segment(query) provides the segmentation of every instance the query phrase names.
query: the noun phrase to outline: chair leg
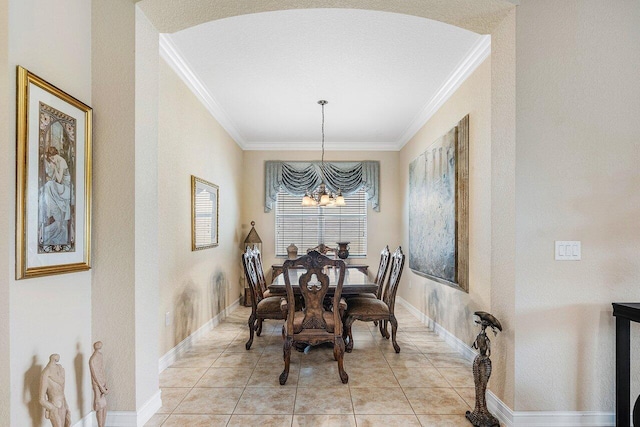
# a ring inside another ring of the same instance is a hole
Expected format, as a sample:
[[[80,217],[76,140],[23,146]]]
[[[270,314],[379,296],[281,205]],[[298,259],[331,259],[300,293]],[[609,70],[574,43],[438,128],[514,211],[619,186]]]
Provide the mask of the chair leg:
[[[396,341],[396,336],[397,332],[398,324],[397,320],[393,314],[390,316],[390,320],[392,327],[392,342],[396,353],[400,353],[400,348]]]
[[[258,319],[257,323],[257,327],[256,334],[259,338],[260,336],[262,331],[262,327],[263,319]]]
[[[351,327],[355,320],[357,320],[352,317],[348,317],[345,321],[344,327],[346,332],[346,336],[348,337],[348,342],[346,345],[345,350],[348,354],[352,352],[354,343],[353,342],[352,328]],[[343,339],[343,343],[344,345],[344,341]]]
[[[336,336],[334,343],[334,358],[337,360],[338,364],[339,375],[342,383],[347,384],[349,376],[344,369],[344,360],[345,344],[343,338],[340,336]]]
[[[388,329],[388,323],[389,323],[386,319],[384,322],[384,329],[383,327],[384,333],[384,337],[389,340],[390,336]]]
[[[246,342],[245,346],[246,350],[250,350],[253,340],[254,336],[255,324],[256,317],[254,313],[252,313],[249,318],[248,323],[249,328],[250,336],[249,340]]]
[[[387,321],[385,320],[380,320],[379,323],[379,329],[382,337],[386,338],[388,339],[390,335],[387,329]]]
[[[284,338],[283,351],[283,357],[285,365],[282,373],[280,374],[279,379],[280,384],[283,385],[285,384],[288,378],[289,370],[290,366],[291,346],[292,348],[293,341],[291,337]]]

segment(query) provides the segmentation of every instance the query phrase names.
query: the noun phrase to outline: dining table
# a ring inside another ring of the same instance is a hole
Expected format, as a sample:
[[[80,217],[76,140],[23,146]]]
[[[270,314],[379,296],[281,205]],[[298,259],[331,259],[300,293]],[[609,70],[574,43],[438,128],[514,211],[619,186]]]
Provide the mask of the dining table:
[[[364,273],[356,269],[346,269],[342,292],[342,297],[355,296],[365,293],[376,293],[377,289],[377,285]],[[272,295],[286,295],[286,286],[283,274],[279,274],[268,288]],[[290,269],[289,275],[293,290],[295,295],[301,295],[299,284],[299,278],[307,271],[303,269]],[[327,292],[328,297],[333,296],[339,275],[338,270],[333,268],[326,271],[330,280],[329,288]]]

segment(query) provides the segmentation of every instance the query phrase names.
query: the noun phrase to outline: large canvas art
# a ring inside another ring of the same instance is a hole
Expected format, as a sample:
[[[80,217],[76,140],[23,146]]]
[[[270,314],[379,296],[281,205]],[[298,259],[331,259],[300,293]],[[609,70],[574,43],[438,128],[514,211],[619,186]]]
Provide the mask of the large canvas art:
[[[468,115],[452,129],[434,142],[409,165],[409,185],[410,189],[409,202],[409,266],[416,273],[442,283],[468,291]]]

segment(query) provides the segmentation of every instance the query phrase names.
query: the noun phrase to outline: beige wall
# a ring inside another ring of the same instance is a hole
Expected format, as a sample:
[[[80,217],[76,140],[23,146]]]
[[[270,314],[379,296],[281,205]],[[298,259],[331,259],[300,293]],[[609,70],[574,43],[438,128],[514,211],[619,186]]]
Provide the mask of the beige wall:
[[[491,121],[491,59],[487,58],[455,93],[410,141],[401,151],[398,172],[401,198],[402,244],[408,257],[410,228],[408,208],[409,190],[408,178],[409,164],[437,139],[457,124],[465,115],[469,115],[469,293],[432,281],[413,272],[407,262],[399,290],[399,295],[464,342],[471,344],[478,331],[473,321],[473,312],[479,310],[491,312]]]
[[[380,212],[376,212],[368,205],[368,223],[367,258],[363,259],[358,258],[356,262],[370,265],[370,275],[375,275],[381,251],[387,244],[392,252],[400,244],[399,231],[400,219],[398,207],[400,198],[399,194],[398,157],[398,152],[358,152],[330,151],[325,153],[325,161],[350,160],[356,161],[373,160],[380,160]],[[264,213],[264,162],[268,160],[320,160],[320,143],[317,151],[245,151],[243,172],[244,178],[243,194],[242,237],[241,242],[245,239],[251,227],[249,222],[256,221],[256,230],[262,239],[263,263],[268,280],[271,276],[270,265],[277,263],[282,263],[283,259],[275,259],[275,211]]]
[[[10,262],[10,244],[0,244],[0,298],[0,427],[8,427],[10,423],[10,332],[10,282],[14,269]],[[13,110],[13,100],[9,95],[10,89],[9,44],[9,0],[0,0],[0,117],[9,117]],[[4,155],[0,161],[0,198],[8,201],[13,193],[14,157],[10,155]],[[0,203],[0,235],[9,236],[13,233],[12,214],[12,203]],[[10,120],[0,120],[0,146],[8,152],[12,139]],[[12,243],[14,239],[7,239]]]
[[[240,297],[241,293],[239,282],[241,233],[240,220],[243,175],[248,171],[242,164],[243,152],[166,63],[162,60],[160,64],[159,138],[158,163],[160,292],[157,323],[160,328],[160,357]],[[219,186],[219,246],[205,250],[191,251],[191,174]],[[174,324],[165,327],[165,312],[171,312]]]
[[[53,352],[60,354],[60,361],[66,372],[66,395],[74,423],[91,410],[91,389],[87,362],[91,352],[91,272],[84,272],[15,281],[14,201],[15,193],[15,119],[15,96],[16,66],[21,65],[91,106],[91,3],[83,0],[62,0],[52,9],[49,1],[39,0],[29,2],[10,0],[8,20],[9,52],[8,67],[10,91],[2,93],[3,102],[10,102],[10,109],[4,121],[9,124],[8,132],[2,132],[2,144],[7,162],[0,167],[3,185],[1,190],[3,203],[7,206],[6,213],[10,226],[6,233],[10,255],[3,258],[5,266],[0,269],[5,275],[0,283],[9,278],[10,300],[10,333],[11,403],[10,426],[45,425],[38,399],[39,374]],[[52,30],[53,22],[57,28],[63,30]]]
[[[594,0],[523,0],[517,11],[517,279],[515,284],[517,321],[516,352],[516,410],[614,411],[615,328],[611,302],[640,301],[640,186],[638,132],[640,112],[640,2],[621,0],[605,2]],[[582,262],[554,262],[554,240],[578,240],[582,242]],[[640,336],[637,326],[633,328],[632,396],[639,394],[640,372],[638,361]]]

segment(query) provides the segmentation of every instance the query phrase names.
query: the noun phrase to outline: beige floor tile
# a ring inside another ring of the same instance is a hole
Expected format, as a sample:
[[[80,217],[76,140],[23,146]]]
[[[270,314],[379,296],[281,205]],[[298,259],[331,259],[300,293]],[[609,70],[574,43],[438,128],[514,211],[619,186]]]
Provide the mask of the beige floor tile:
[[[144,424],[144,427],[160,427],[164,421],[168,418],[169,414],[154,414],[148,422]]]
[[[426,356],[436,368],[453,368],[468,369],[471,373],[472,362],[467,359],[463,356],[458,353],[427,353]]]
[[[455,349],[453,349],[450,345],[443,341],[423,341],[415,342],[411,341],[421,352],[426,353],[447,353],[458,354]]]
[[[350,369],[349,372],[349,387],[401,387],[390,367],[371,367],[359,365],[358,366]]]
[[[230,415],[186,415],[172,414],[162,425],[162,427],[223,427],[227,425]]]
[[[351,401],[351,396],[348,388],[342,387],[318,388],[320,387],[299,387],[296,394],[294,414],[353,414],[353,407]]]
[[[343,385],[339,376],[337,362],[333,361],[333,363],[316,366],[306,366],[302,365],[299,372],[298,383],[298,387],[325,387],[342,386],[347,387],[347,385]],[[345,371],[349,374],[349,368],[345,362]]]
[[[224,353],[218,357],[211,367],[241,367],[246,369],[255,367],[257,363],[260,358],[261,353],[253,353],[245,351],[244,353]]]
[[[355,347],[353,352],[344,355],[345,368],[350,377],[348,385],[341,384],[331,344],[309,347],[306,352],[292,351],[290,373],[286,386],[280,386],[278,379],[284,365],[282,354],[281,322],[270,321],[264,322],[262,337],[254,337],[253,348],[249,352],[243,347],[249,336],[246,321],[250,313],[250,308],[240,307],[220,324],[195,343],[170,367],[161,374],[160,379],[163,390],[163,408],[148,422],[147,426],[234,426],[336,426],[340,427],[383,426],[468,426],[464,413],[473,407],[475,399],[471,363],[401,307],[396,309],[400,325],[397,339],[402,351],[396,355],[390,340],[382,338],[372,322],[356,322],[353,328]]]
[[[193,387],[208,368],[175,368],[169,367],[162,372],[159,377],[159,383],[161,388],[172,387]]]
[[[405,337],[415,343],[426,342],[443,342],[443,339],[437,334],[428,330],[418,331],[413,330],[411,331],[406,331],[406,329],[403,331],[405,332],[404,337]]]
[[[395,367],[391,368],[401,387],[405,388],[410,387],[451,387],[444,377],[442,376],[436,368],[421,367],[415,368]]]
[[[249,387],[281,387],[279,383],[279,377],[284,368],[284,363],[282,362],[277,365],[270,364],[261,366],[260,364],[255,368],[251,376],[247,385]],[[299,368],[299,364],[292,364],[290,366],[287,382],[282,387],[297,387],[298,383]]]
[[[233,367],[235,368],[218,368],[212,367],[207,370],[198,382],[195,387],[245,387],[253,371],[253,368]]]
[[[207,368],[211,366],[216,359],[220,356],[221,352],[210,352],[194,351],[190,351],[180,356],[171,366],[172,368],[187,367],[196,368],[203,367]]]
[[[420,422],[423,427],[468,427],[471,425],[464,415],[417,415]]]
[[[306,414],[304,415],[294,415],[293,420],[292,427],[356,427],[356,423],[354,415],[348,415],[344,414],[340,415],[312,415]]]
[[[390,427],[420,427],[420,423],[416,415],[356,415],[356,422],[358,427],[377,427],[381,426]]]
[[[463,369],[459,368],[437,368],[440,373],[449,383],[453,387],[474,387],[474,381],[472,369],[466,368]]]
[[[416,414],[444,415],[455,414],[463,414],[470,408],[462,398],[451,388],[403,388],[404,391]]]
[[[290,427],[292,423],[292,415],[270,415],[266,414],[256,415],[240,415],[236,414],[231,416],[227,427],[245,427],[249,426],[272,427]]]
[[[355,414],[414,414],[411,406],[401,389],[397,388],[352,388],[351,393]]]
[[[247,387],[244,391],[240,400],[233,414],[246,414],[250,415],[257,414],[293,414],[294,405],[296,393],[296,388],[279,387]]]
[[[464,387],[460,388],[456,387],[455,390],[471,408],[472,410],[475,406],[475,399],[476,395],[475,391],[475,387]]]
[[[163,388],[161,391],[162,407],[156,412],[159,414],[168,414],[172,412],[184,398],[192,388]]]
[[[392,367],[433,367],[432,363],[429,360],[424,354],[420,353],[406,353],[402,352],[400,353],[386,353],[385,356],[387,363]]]
[[[193,388],[174,411],[174,414],[232,414],[243,392],[243,388]]]

